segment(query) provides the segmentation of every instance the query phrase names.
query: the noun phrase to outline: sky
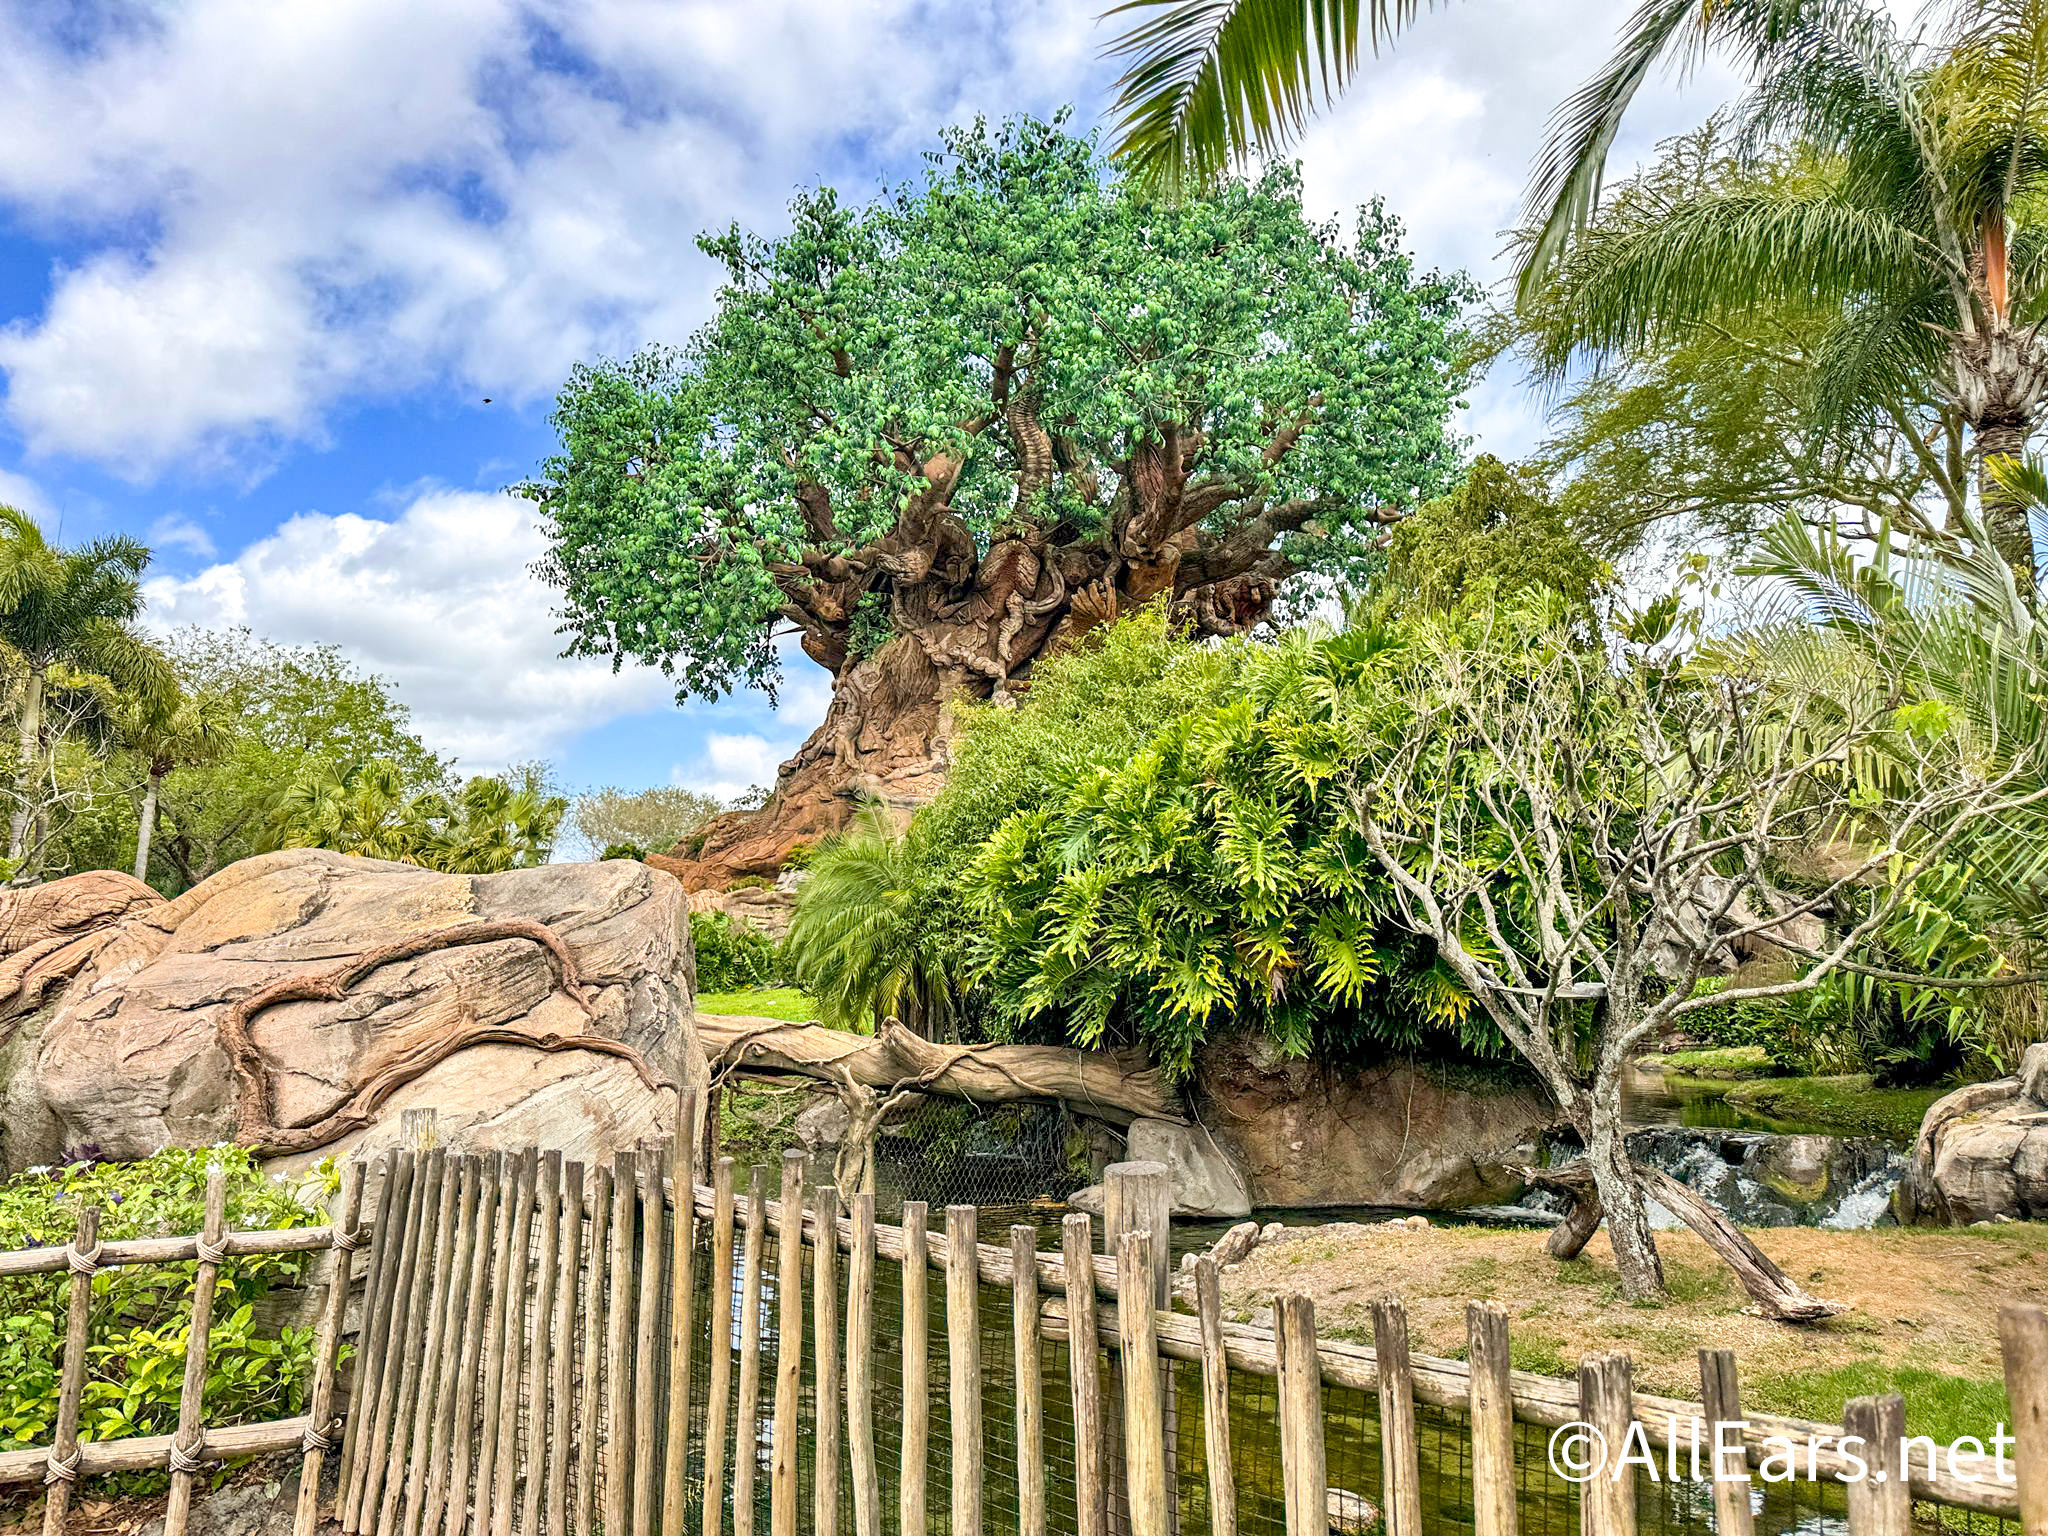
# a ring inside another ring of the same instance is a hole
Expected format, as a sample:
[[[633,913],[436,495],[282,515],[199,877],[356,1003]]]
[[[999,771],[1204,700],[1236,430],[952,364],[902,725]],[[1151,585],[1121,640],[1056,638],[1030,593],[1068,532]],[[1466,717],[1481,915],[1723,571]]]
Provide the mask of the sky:
[[[543,542],[526,505],[504,492],[551,450],[550,402],[574,362],[684,339],[708,315],[716,278],[694,235],[733,222],[773,233],[794,190],[823,182],[864,197],[911,173],[943,124],[1073,106],[1080,127],[1101,125],[1114,77],[1099,0],[344,0],[313,6],[264,0],[0,0],[0,499],[34,513],[67,544],[122,531],[151,543],[150,623],[242,624],[280,643],[331,643],[392,682],[427,744],[474,772],[545,757],[568,786],[682,784],[727,796],[765,782],[824,713],[829,678],[794,652],[777,709],[755,693],[678,707],[659,672],[560,657],[554,594],[529,574]],[[1462,268],[1491,285],[1547,111],[1599,63],[1633,0],[1449,0],[1374,62],[1298,146],[1312,212],[1333,215],[1383,193],[1426,264]],[[1711,112],[1733,83],[1712,72],[1649,93],[1616,148],[1611,175]],[[1541,403],[1510,370],[1475,389],[1463,425],[1478,447],[1513,457],[1538,440]]]

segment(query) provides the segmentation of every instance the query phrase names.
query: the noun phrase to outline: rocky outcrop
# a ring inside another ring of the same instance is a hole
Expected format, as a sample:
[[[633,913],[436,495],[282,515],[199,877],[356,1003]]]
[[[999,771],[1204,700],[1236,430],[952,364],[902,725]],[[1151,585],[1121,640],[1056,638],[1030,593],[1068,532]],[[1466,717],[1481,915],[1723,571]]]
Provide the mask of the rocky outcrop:
[[[13,1006],[1,1160],[12,1169],[87,1149],[111,1159],[234,1138],[292,1165],[392,1135],[403,1107],[435,1107],[442,1144],[479,1149],[538,1143],[586,1160],[666,1131],[674,1121],[675,1085],[705,1080],[692,1026],[693,976],[685,894],[673,880],[632,861],[550,866],[483,876],[452,875],[314,850],[294,850],[241,861],[170,902],[85,875],[5,898],[0,934],[25,933],[90,900],[107,919],[69,925],[62,988],[22,977]],[[17,946],[7,963],[55,936]]]
[[[1196,1062],[1197,1116],[1245,1173],[1252,1205],[1262,1207],[1396,1206],[1422,1210],[1504,1202],[1519,1194],[1523,1183],[1515,1168],[1538,1160],[1538,1142],[1559,1116],[1535,1088],[1490,1090],[1455,1085],[1421,1066],[1402,1062],[1342,1071],[1284,1056],[1261,1035],[1237,1035],[1210,1043]]]
[[[1966,1086],[1935,1102],[1924,1118],[1898,1199],[1900,1218],[1911,1223],[1960,1225],[1989,1220],[2048,1219],[2048,1041],[2029,1045],[2017,1076]]]
[[[773,888],[744,887],[728,890],[691,890],[688,898],[692,912],[721,912],[734,921],[748,923],[778,942],[787,937],[793,916],[798,871],[784,871]],[[674,862],[655,855],[647,860],[653,867],[673,870]]]
[[[1253,1206],[1244,1172],[1204,1126],[1141,1118],[1128,1127],[1127,1160],[1162,1164],[1168,1171],[1175,1215],[1199,1219],[1222,1219],[1248,1215]]]

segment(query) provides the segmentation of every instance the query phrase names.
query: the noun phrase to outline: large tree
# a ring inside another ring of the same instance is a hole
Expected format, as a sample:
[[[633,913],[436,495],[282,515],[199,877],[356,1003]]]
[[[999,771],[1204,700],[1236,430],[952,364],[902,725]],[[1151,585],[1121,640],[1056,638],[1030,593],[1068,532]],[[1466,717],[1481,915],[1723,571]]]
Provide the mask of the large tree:
[[[1415,272],[1384,209],[1364,209],[1351,239],[1303,216],[1297,177],[1284,169],[1195,200],[1163,204],[1107,172],[1091,145],[1048,123],[952,131],[921,181],[860,207],[822,189],[794,200],[789,233],[768,239],[735,228],[700,243],[727,270],[714,319],[686,346],[576,369],[554,415],[562,446],[527,486],[553,541],[541,573],[563,591],[570,652],[660,664],[687,694],[777,684],[785,635],[834,677],[833,704],[758,816],[713,823],[691,876],[703,881],[774,868],[790,845],[844,824],[861,794],[904,805],[929,797],[944,767],[950,700],[1007,696],[1047,649],[1137,606],[1162,599],[1207,634],[1237,634],[1267,618],[1290,576],[1355,574],[1390,522],[1444,488],[1458,457],[1448,418],[1457,394],[1461,281]]]

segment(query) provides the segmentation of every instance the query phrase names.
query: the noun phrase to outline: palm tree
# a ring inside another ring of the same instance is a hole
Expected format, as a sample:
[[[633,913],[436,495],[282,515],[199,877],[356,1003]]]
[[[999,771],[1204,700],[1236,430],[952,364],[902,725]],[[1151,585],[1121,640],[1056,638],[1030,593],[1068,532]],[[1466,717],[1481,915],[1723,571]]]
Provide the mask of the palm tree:
[[[7,854],[16,883],[34,879],[42,856],[38,789],[51,775],[56,741],[47,726],[45,704],[53,667],[104,677],[120,690],[138,699],[160,700],[172,694],[176,684],[168,659],[134,627],[143,605],[139,578],[151,558],[148,548],[128,537],[111,537],[69,551],[49,543],[36,521],[16,508],[0,504],[0,637],[17,668],[15,801],[9,820]]]
[[[2020,454],[2048,408],[2048,340],[2037,333],[2048,307],[2042,264],[2048,233],[2033,211],[2048,188],[2048,0],[1992,0],[1970,7],[1931,48],[1904,36],[1875,4],[1802,6],[1754,50],[1755,84],[1732,114],[1737,174],[1654,196],[1619,196],[1548,269],[1554,230],[1531,227],[1529,270],[1550,272],[1523,305],[1538,315],[1540,363],[1552,373],[1681,342],[1700,327],[1767,312],[1826,313],[1829,327],[1811,360],[1814,444],[1877,414],[1931,401],[1966,430],[1977,460],[1982,525],[1946,531],[1993,547],[2012,570],[2022,599],[2034,603],[2039,575],[2025,504],[2002,488],[1995,466]]]
[[[120,698],[112,711],[113,738],[135,755],[144,768],[144,790],[138,813],[138,831],[133,872],[137,880],[146,880],[163,781],[176,767],[207,761],[219,753],[227,738],[229,723],[217,699],[178,692],[166,699]]]

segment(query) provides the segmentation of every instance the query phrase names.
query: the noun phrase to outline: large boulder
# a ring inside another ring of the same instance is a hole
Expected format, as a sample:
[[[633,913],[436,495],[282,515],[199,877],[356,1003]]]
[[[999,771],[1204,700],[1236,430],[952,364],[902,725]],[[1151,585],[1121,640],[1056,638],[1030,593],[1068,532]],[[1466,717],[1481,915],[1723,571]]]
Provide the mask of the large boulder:
[[[1200,1219],[1234,1218],[1246,1215],[1253,1209],[1245,1173],[1204,1126],[1151,1119],[1137,1119],[1127,1129],[1127,1160],[1163,1164],[1169,1171],[1174,1215]]]
[[[1988,1220],[2048,1219],[2048,1041],[2029,1045],[2017,1076],[1963,1087],[1935,1102],[1926,1113],[1898,1199],[1900,1219],[1910,1222],[1959,1225]]]
[[[310,849],[246,859],[169,902],[120,877],[90,874],[0,898],[0,1030],[12,1030],[0,1090],[0,1162],[13,1169],[85,1151],[118,1159],[232,1138],[290,1166],[394,1136],[402,1108],[434,1107],[442,1144],[477,1151],[537,1143],[588,1160],[673,1129],[676,1086],[705,1080],[692,1023],[693,966],[685,895],[674,879],[628,860],[462,876]],[[62,937],[40,963],[64,966],[62,977],[15,973],[18,958]],[[83,905],[106,915],[88,924],[74,920]],[[63,917],[70,926],[31,938]]]
[[[1197,1060],[1195,1085],[1199,1117],[1247,1176],[1251,1204],[1258,1207],[1326,1207],[1368,1205],[1431,1209],[1505,1202],[1520,1193],[1524,1183],[1515,1168],[1538,1162],[1541,1138],[1559,1120],[1555,1109],[1536,1088],[1465,1086],[1418,1064],[1391,1061],[1369,1068],[1343,1070],[1284,1055],[1264,1035],[1240,1034],[1209,1043]]]

